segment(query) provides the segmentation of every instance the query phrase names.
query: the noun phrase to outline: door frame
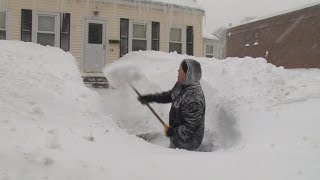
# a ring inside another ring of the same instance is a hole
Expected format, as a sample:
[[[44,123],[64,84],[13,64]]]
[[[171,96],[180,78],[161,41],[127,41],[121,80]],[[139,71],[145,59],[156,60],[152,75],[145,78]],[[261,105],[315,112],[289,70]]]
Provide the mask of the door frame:
[[[104,39],[103,37],[102,42],[104,42],[104,46],[103,61],[103,66],[105,66],[107,61],[107,51],[108,47],[107,38],[107,20],[104,18],[99,18],[85,17],[83,20],[83,33],[82,40],[83,44],[82,49],[83,49],[82,54],[82,69],[83,74],[100,74],[104,72],[86,72],[85,70],[86,52],[86,45],[88,34],[87,26],[89,22],[104,22],[101,24],[104,24],[104,29],[103,33]]]

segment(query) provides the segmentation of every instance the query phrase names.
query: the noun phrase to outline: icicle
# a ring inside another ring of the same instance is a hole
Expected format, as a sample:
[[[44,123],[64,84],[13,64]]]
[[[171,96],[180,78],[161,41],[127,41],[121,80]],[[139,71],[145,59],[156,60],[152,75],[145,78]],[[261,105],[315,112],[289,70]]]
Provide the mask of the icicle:
[[[170,41],[170,32],[172,24],[172,19],[173,9],[173,5],[168,5],[170,9],[168,10],[170,11],[169,14],[169,20],[167,32],[168,36],[167,35],[167,40],[168,44],[167,42],[168,45]],[[169,52],[169,49],[168,50]]]
[[[117,8],[117,2],[116,4],[115,0],[112,0],[111,4],[112,2],[111,6],[113,7],[112,20],[112,24],[115,22],[116,16],[117,11],[118,13]]]
[[[33,0],[32,3],[33,9],[36,10],[37,10],[37,6],[38,2],[37,1],[39,0]]]

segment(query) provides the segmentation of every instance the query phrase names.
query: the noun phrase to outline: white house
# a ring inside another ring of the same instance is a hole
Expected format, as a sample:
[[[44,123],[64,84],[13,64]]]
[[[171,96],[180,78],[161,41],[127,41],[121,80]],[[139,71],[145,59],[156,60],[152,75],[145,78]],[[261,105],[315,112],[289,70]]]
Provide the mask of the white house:
[[[205,31],[203,31],[203,55],[204,57],[220,59],[220,55],[219,50],[220,49],[219,40],[216,36]]]
[[[130,51],[147,50],[151,50],[169,52],[175,51],[181,54],[187,54],[197,56],[202,56],[202,33],[204,10],[195,0],[0,0],[0,39],[15,40],[30,42],[59,47],[66,51],[70,51],[76,58],[80,69],[86,80],[99,81],[96,77],[103,77],[102,68],[106,65],[113,62]]]

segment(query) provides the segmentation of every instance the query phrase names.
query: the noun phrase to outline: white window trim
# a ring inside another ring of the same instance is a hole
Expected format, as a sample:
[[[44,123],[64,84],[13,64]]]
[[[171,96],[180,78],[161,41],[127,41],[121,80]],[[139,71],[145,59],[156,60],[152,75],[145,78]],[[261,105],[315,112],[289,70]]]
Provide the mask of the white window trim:
[[[4,10],[0,10],[0,12],[4,12],[6,16],[5,21],[5,29],[0,28],[1,31],[5,31],[6,33],[6,40],[10,39],[7,37],[9,37],[8,28],[8,13],[9,15],[8,11]]]
[[[37,43],[37,35],[38,33],[55,34],[55,39],[54,46],[56,47],[60,47],[60,13],[45,12],[37,11],[35,12],[33,12],[32,19],[32,20],[34,23],[32,25],[32,42]],[[45,16],[51,16],[55,17],[55,28],[54,33],[45,31],[39,31],[38,28],[38,17],[42,15]]]
[[[206,57],[208,55],[212,55],[213,57],[218,59],[219,57],[219,43],[207,41],[205,39],[204,46],[204,56]],[[213,47],[213,54],[207,54],[207,51],[206,46],[208,45]]]
[[[214,45],[209,43],[206,43],[205,46],[205,57],[207,57],[209,55],[213,57],[216,57],[214,56],[214,52],[213,48],[214,50]],[[207,53],[207,46],[211,46],[212,48],[212,54]]]
[[[128,42],[129,40],[128,45],[128,52],[131,52],[132,50],[133,31],[133,24],[147,25],[146,26],[146,39],[140,39],[140,40],[147,40],[147,45],[146,50],[151,50],[151,22],[147,22],[135,21],[129,20],[129,33]],[[137,40],[139,40],[139,39],[140,38],[134,38]]]
[[[168,39],[169,39],[168,48],[168,52],[170,52],[170,44],[171,42],[174,43],[180,43],[180,42],[170,41],[170,36],[171,30],[172,28],[177,29],[181,29],[181,37],[182,35],[181,39],[182,43],[181,41],[182,45],[182,54],[186,54],[186,26],[182,27],[183,26],[171,26],[169,30]]]

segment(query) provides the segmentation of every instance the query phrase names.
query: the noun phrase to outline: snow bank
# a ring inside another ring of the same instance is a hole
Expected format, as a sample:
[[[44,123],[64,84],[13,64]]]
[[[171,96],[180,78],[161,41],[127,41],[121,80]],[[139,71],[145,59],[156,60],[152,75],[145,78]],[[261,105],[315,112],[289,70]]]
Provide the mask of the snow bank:
[[[241,138],[242,134],[238,129],[238,112],[249,110],[255,111],[268,108],[277,105],[291,103],[304,100],[313,97],[320,97],[320,86],[314,86],[314,77],[305,76],[303,73],[295,72],[267,63],[265,59],[248,57],[244,58],[230,58],[223,60],[217,60],[202,58],[190,57],[173,53],[151,52],[133,52],[128,54],[111,66],[106,68],[105,73],[110,81],[111,85],[116,85],[124,79],[128,79],[131,84],[133,83],[142,93],[151,93],[164,91],[172,88],[177,79],[177,72],[180,62],[185,58],[193,58],[199,61],[202,65],[203,72],[202,85],[206,98],[207,106],[206,121],[207,133],[205,141],[206,147],[213,143],[217,147],[229,148],[237,144]],[[112,112],[121,116],[119,121],[120,126],[126,129],[131,133],[140,133],[148,131],[159,131],[160,127],[151,113],[144,110],[140,117],[136,114],[135,121],[136,125],[128,124],[126,115],[118,113],[115,108]],[[136,102],[135,96],[130,88],[119,88],[122,89],[121,97],[116,97],[122,103],[115,107],[121,107],[129,109],[137,114],[143,107]],[[168,110],[170,105],[165,105],[152,104],[166,121],[168,117]],[[134,76],[131,74],[139,74],[139,76]],[[125,106],[123,102],[128,102]],[[127,70],[130,66],[130,72]],[[146,114],[150,115],[145,118]]]
[[[91,144],[97,134],[102,134],[107,131],[114,131],[116,128],[112,125],[112,121],[104,111],[101,104],[101,100],[97,93],[84,86],[82,79],[75,60],[70,53],[66,53],[58,48],[40,46],[32,43],[26,43],[15,41],[0,41],[0,139],[0,179],[40,179],[51,174],[51,178],[62,179],[58,174],[49,173],[45,170],[59,165],[63,169],[73,170],[74,163],[79,164],[75,161],[67,162],[63,158],[78,159],[86,152],[74,153],[79,149],[83,148]],[[65,172],[64,175],[72,173]]]
[[[45,47],[31,43],[12,42],[0,41],[0,59],[0,78],[2,83],[0,84],[1,98],[0,106],[2,117],[5,121],[26,124],[29,122],[49,123],[51,127],[60,126],[62,121],[64,126],[71,126],[75,125],[80,121],[86,121],[89,114],[97,111],[101,111],[101,107],[98,106],[100,101],[96,93],[83,86],[83,82],[75,60],[71,54],[65,52],[58,48]],[[12,110],[18,113],[12,114]],[[67,116],[65,112],[71,112]]]
[[[132,52],[104,70],[113,85],[108,89],[89,89],[84,86],[74,58],[60,49],[27,43],[0,40],[0,143],[0,179],[20,180],[61,179],[142,179],[168,180],[175,179],[209,179],[257,179],[261,180],[280,179],[298,180],[303,179],[317,179],[320,175],[318,170],[320,159],[319,112],[320,70],[286,70],[266,63],[265,59],[242,58],[231,58],[222,61],[204,58],[194,58],[202,64],[203,72],[202,86],[205,92],[207,105],[206,124],[207,128],[202,151],[215,151],[210,153],[192,152],[169,148],[161,126],[147,108],[136,101],[136,94],[126,85],[131,82],[143,93],[157,92],[171,89],[177,78],[177,72],[180,61],[189,56],[156,52]],[[163,119],[167,120],[170,105],[152,105]],[[154,145],[134,136],[131,136],[113,124],[114,120],[122,128],[132,134],[145,133]]]

